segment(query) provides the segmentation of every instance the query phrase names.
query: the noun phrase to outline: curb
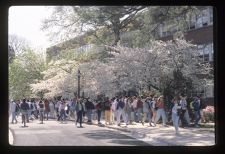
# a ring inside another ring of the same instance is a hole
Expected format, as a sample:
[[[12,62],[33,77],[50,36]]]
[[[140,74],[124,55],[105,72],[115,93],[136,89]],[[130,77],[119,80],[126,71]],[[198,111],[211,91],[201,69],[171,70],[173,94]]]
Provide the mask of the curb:
[[[8,134],[9,138],[8,139],[10,145],[12,146],[14,141],[13,135],[11,130],[9,128]]]

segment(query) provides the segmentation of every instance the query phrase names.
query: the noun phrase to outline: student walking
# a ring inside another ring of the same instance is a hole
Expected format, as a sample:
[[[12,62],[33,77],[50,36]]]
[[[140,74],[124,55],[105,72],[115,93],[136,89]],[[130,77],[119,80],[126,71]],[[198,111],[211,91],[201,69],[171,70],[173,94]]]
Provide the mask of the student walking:
[[[151,109],[150,106],[150,101],[151,101],[149,97],[145,99],[143,105],[143,113],[142,124],[143,126],[146,120],[148,116],[149,117],[148,121],[150,124],[151,119],[150,121],[151,117],[149,116],[150,114]]]
[[[180,116],[181,122],[181,127],[183,127],[183,128],[188,126],[188,123],[186,117],[185,119],[185,114],[187,111],[187,104],[186,97],[184,95],[180,95],[180,99],[179,104],[181,107],[181,111],[182,111]]]
[[[128,125],[127,122],[127,121],[124,110],[125,104],[124,99],[123,101],[121,97],[118,101],[117,108],[116,107],[117,111],[117,126],[120,126],[121,125],[120,120],[122,114],[123,121],[126,123],[126,127]]]
[[[21,104],[20,105],[22,116],[22,125],[23,123],[25,128],[26,126],[26,122],[28,114],[29,106],[29,105],[26,101],[26,99],[23,99]]]
[[[165,112],[164,103],[163,96],[160,96],[157,101],[156,104],[157,109],[158,107],[155,120],[154,124],[155,126],[157,122],[162,116],[163,126],[168,127],[166,124],[167,120],[167,118]]]
[[[175,129],[176,133],[176,135],[179,135],[179,118],[181,111],[181,106],[179,106],[179,98],[177,97],[175,97],[172,101],[174,105],[173,104],[172,113],[172,117],[173,125]]]
[[[150,123],[150,127],[151,126],[155,127],[156,125],[155,124],[155,120],[157,112],[156,102],[157,100],[157,96],[155,96],[150,100],[150,104],[152,116]]]
[[[10,110],[12,117],[11,123],[13,124],[15,120],[15,124],[16,123],[18,122],[16,118],[16,114],[18,111],[17,107],[18,109],[17,105],[13,99],[10,104]]]
[[[94,118],[92,118],[94,107],[95,109],[93,102],[90,101],[88,97],[86,100],[85,106],[87,111],[87,115],[88,121],[86,121],[90,124],[92,124],[92,119]]]
[[[199,122],[201,118],[200,109],[201,105],[200,107],[200,100],[197,96],[194,100],[193,105],[194,109],[195,121],[194,125],[195,127],[199,127]]]
[[[38,107],[39,109],[39,113],[41,124],[43,124],[44,116],[44,111],[45,109],[44,102],[41,100],[38,105],[40,107]]]
[[[47,116],[43,116],[47,118],[45,119],[48,120],[50,110],[49,106],[49,102],[46,98],[44,102],[45,107],[44,114]]]
[[[81,100],[81,98],[78,98],[76,106],[77,119],[75,124],[77,125],[78,121],[80,124],[80,128],[83,128],[82,123],[82,118],[84,110],[84,105]]]
[[[111,101],[107,96],[105,101],[104,102],[105,119],[105,123],[106,125],[111,124]]]

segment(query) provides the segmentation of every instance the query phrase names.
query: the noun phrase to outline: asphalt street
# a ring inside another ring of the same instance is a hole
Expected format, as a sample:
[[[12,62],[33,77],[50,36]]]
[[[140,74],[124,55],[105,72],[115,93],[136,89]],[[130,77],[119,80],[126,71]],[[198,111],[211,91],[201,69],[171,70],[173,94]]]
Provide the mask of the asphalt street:
[[[44,124],[40,124],[39,120],[34,120],[27,124],[28,127],[22,127],[22,123],[13,124],[9,124],[9,127],[12,133],[13,139],[13,146],[150,146],[150,144],[134,138],[128,133],[117,130],[104,127],[100,127],[95,125],[91,125],[83,124],[84,128],[80,128],[76,126],[74,122],[68,121],[65,123],[61,123],[55,120],[44,121]]]

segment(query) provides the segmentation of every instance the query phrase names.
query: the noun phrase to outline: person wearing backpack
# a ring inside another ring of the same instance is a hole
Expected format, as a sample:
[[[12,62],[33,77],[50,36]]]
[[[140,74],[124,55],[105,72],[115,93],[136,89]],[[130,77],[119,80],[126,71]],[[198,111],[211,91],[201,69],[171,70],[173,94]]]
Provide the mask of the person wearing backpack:
[[[121,96],[118,101],[117,108],[116,107],[117,113],[117,126],[120,126],[121,125],[120,120],[122,114],[123,121],[126,123],[126,127],[128,125],[127,122],[127,121],[124,110],[125,106],[125,103],[123,99],[122,98]]]
[[[188,112],[187,109],[187,105],[186,96],[182,95],[180,95],[180,100],[179,104],[181,107],[182,112],[180,116],[181,124],[181,125],[183,128],[188,126],[189,124],[188,123],[188,119],[186,119],[190,117],[189,116],[187,117]]]
[[[197,96],[194,100],[193,104],[194,110],[195,120],[195,124],[194,125],[196,128],[199,127],[198,124],[201,118],[200,109],[200,100]]]

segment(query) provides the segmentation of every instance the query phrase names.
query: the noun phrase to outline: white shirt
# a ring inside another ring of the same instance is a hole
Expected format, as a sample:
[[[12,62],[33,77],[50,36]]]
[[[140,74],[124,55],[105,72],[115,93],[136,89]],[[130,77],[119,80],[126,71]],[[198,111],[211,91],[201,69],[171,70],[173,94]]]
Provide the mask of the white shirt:
[[[16,103],[15,102],[11,102],[10,105],[10,112],[15,112],[16,110]]]
[[[182,107],[177,105],[179,104],[176,103],[175,104],[172,109],[172,113],[178,114],[177,113],[177,109],[180,109]]]

